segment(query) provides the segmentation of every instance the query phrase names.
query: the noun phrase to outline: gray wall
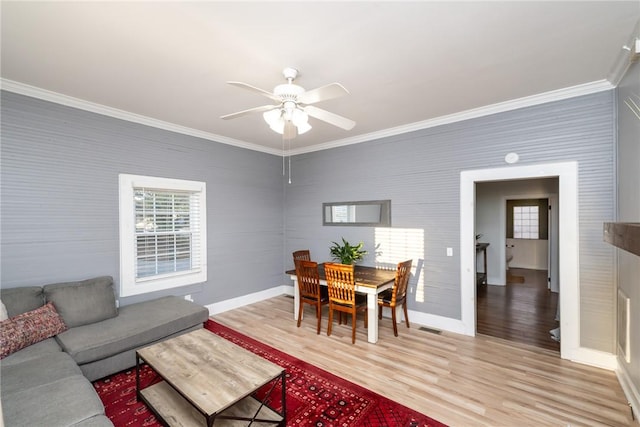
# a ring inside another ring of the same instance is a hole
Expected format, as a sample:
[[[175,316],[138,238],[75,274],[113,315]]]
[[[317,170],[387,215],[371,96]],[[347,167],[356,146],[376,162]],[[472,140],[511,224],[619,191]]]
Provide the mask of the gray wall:
[[[363,241],[370,254],[363,263],[374,266],[380,259],[398,261],[386,245],[376,254],[376,230],[366,227],[322,227],[322,202],[391,199],[393,229],[398,250],[404,247],[403,235],[420,236],[420,255],[415,257],[424,298],[413,285],[409,309],[460,319],[460,171],[502,166],[505,153],[519,152],[522,164],[575,160],[579,162],[581,346],[609,352],[614,351],[613,316],[613,250],[602,242],[602,222],[613,219],[614,90],[344,147],[299,155],[292,159],[292,184],[283,186],[280,158],[122,121],[8,93],[2,93],[2,219],[2,286],[23,286],[109,274],[118,279],[118,222],[117,173],[145,174],[207,181],[208,199],[208,244],[209,282],[180,290],[192,294],[198,303],[209,304],[291,282],[282,270],[292,267],[291,251],[309,247],[315,260],[328,261],[330,242],[344,237],[353,242]],[[453,257],[447,257],[445,247],[453,247]]]
[[[460,319],[460,171],[506,166],[503,156],[512,151],[520,154],[520,165],[565,161],[579,162],[580,302],[581,346],[609,352],[614,350],[613,250],[602,242],[602,223],[613,218],[614,196],[614,147],[615,131],[614,90],[437,127],[360,144],[294,156],[293,165],[293,183],[286,188],[285,217],[286,255],[297,249],[310,248],[314,259],[327,261],[329,243],[343,236],[350,241],[362,241],[371,253],[376,245],[375,229],[363,227],[322,227],[321,206],[325,201],[392,199],[392,227],[422,230],[424,237],[424,253],[416,262],[423,262],[424,298],[411,293],[409,304],[411,310]],[[374,265],[377,259],[371,254],[362,264]],[[454,248],[454,257],[446,257],[446,247]],[[292,260],[284,260],[292,267]]]
[[[621,222],[640,222],[640,118],[636,117],[625,103],[630,98],[640,106],[640,62],[635,62],[631,67],[618,87],[618,157],[617,220]],[[617,268],[617,281],[618,285],[630,299],[631,309],[630,315],[631,333],[630,346],[631,362],[627,363],[622,356],[618,358],[620,364],[624,366],[629,374],[637,392],[640,391],[640,263],[640,257],[623,250],[617,250],[618,259]]]
[[[208,256],[208,282],[163,293],[191,294],[196,302],[209,304],[282,284],[283,254],[283,181],[280,157],[204,140],[111,118],[3,91],[1,116],[2,132],[1,161],[1,287],[36,285],[82,279],[99,275],[111,275],[119,283],[118,191],[118,173],[124,173],[203,181],[207,184]],[[123,305],[157,295],[147,295],[120,300]]]

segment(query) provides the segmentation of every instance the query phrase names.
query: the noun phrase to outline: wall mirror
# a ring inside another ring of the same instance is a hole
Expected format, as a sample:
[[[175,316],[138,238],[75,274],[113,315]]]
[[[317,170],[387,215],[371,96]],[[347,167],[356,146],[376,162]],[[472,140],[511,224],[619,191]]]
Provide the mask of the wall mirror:
[[[391,226],[391,200],[376,200],[372,201],[363,201],[341,202],[323,203],[323,225],[334,226]]]

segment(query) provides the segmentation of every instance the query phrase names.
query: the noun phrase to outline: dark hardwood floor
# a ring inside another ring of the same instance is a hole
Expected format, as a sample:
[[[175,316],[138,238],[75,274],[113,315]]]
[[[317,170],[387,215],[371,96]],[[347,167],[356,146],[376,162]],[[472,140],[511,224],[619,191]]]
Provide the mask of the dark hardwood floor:
[[[547,288],[547,272],[543,270],[511,269],[510,274],[516,277],[505,286],[487,285],[480,286],[477,291],[477,333],[497,337],[560,352],[560,344],[550,338],[549,331],[559,326],[559,322],[555,320],[558,301],[558,293],[550,292]]]

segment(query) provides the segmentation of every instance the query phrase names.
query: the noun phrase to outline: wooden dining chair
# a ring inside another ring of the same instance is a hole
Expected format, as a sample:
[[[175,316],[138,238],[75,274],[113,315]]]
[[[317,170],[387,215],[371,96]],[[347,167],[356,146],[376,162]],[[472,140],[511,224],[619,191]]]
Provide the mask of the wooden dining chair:
[[[357,312],[362,311],[365,313],[365,329],[367,326],[367,301],[366,296],[355,292],[354,266],[334,263],[325,263],[324,265],[329,297],[329,319],[327,335],[331,335],[334,310],[340,312],[340,324],[342,317],[342,313],[351,314],[352,320],[352,343],[355,343],[356,335],[356,322]]]
[[[315,306],[317,322],[317,334],[320,333],[321,326],[322,306],[327,305],[329,302],[327,287],[320,285],[320,281],[317,262],[302,260],[296,260],[296,270],[299,293],[299,305],[297,326],[300,327],[302,318],[304,303]]]
[[[292,253],[293,257],[294,263],[299,260],[311,261],[310,251],[308,250],[299,250]]]
[[[412,260],[408,260],[403,262],[398,263],[393,287],[380,293],[378,296],[379,312],[379,319],[382,319],[382,311],[383,307],[390,307],[392,312],[392,318],[394,334],[397,338],[398,335],[396,313],[396,307],[401,304],[403,308],[406,325],[409,328],[408,312],[406,302],[406,296],[412,263]]]

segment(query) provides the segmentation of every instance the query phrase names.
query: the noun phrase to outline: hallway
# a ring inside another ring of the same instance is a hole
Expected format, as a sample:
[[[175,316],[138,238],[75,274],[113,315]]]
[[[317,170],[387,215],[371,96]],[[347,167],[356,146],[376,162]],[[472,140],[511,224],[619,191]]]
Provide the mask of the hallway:
[[[509,272],[516,277],[505,286],[483,285],[477,289],[477,333],[519,342],[559,352],[560,344],[550,338],[550,330],[559,326],[559,322],[555,320],[559,294],[548,291],[547,286],[547,270],[513,269]],[[518,276],[524,279],[517,280]]]

